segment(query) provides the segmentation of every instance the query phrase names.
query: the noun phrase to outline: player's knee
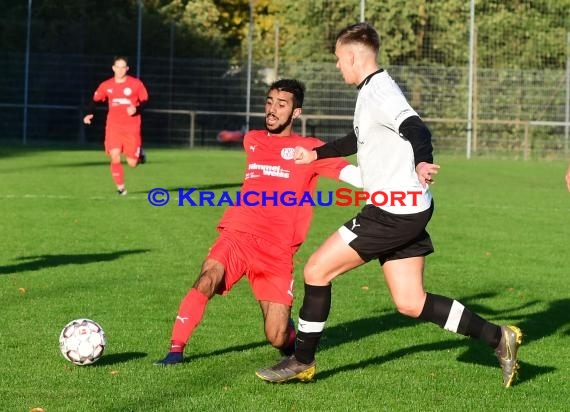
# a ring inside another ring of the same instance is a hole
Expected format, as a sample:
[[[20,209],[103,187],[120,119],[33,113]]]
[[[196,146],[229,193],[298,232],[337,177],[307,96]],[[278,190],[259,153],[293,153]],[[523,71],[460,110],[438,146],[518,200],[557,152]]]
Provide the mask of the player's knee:
[[[317,285],[323,282],[326,274],[320,269],[320,265],[314,263],[308,262],[305,266],[303,272],[305,282],[311,284]]]
[[[271,346],[277,349],[280,349],[284,347],[285,345],[286,340],[284,338],[274,337],[267,337],[268,342],[272,345]]]
[[[200,274],[193,287],[209,298],[213,296],[218,288],[220,284],[220,280],[215,276],[214,276],[212,272],[206,271]]]
[[[286,345],[287,341],[287,335],[286,331],[279,331],[274,328],[270,329],[266,328],[265,332],[267,340],[274,348],[280,349]]]
[[[224,278],[225,267],[218,262],[211,260],[206,260],[203,264],[200,275],[192,286],[208,297],[212,297],[220,286]]]
[[[138,164],[138,161],[136,159],[128,158],[127,159],[127,164],[132,168],[136,168]]]
[[[423,307],[422,305],[413,301],[407,301],[409,302],[404,301],[398,302],[400,301],[395,301],[397,311],[401,314],[409,317],[416,318],[421,314]]]

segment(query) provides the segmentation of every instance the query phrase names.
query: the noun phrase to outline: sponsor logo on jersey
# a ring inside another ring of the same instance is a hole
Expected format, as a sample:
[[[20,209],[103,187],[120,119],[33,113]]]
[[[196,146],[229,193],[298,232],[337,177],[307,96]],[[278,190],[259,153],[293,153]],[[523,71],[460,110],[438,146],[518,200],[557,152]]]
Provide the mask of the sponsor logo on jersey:
[[[395,117],[395,121],[397,121],[402,117],[404,116],[409,117],[409,113],[413,111],[408,108],[407,108],[398,113],[399,114]]]
[[[248,164],[248,171],[254,171],[258,170],[261,171],[262,175],[267,176],[277,177],[289,179],[290,175],[290,170],[282,169],[280,165],[267,165],[254,163]]]
[[[112,104],[115,105],[130,105],[131,103],[130,99],[126,98],[113,98],[112,100]]]
[[[245,180],[261,177],[261,175],[254,172],[247,172],[245,176]]]
[[[281,157],[285,160],[291,160],[294,158],[294,154],[295,152],[294,148],[283,148],[281,151]]]

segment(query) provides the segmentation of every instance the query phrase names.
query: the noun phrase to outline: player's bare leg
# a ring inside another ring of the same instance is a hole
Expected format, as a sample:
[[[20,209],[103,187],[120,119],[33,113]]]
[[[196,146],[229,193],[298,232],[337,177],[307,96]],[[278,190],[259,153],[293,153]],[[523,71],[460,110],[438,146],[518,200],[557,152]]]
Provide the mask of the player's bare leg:
[[[432,322],[449,331],[482,340],[494,349],[502,370],[504,387],[510,387],[516,376],[518,368],[517,353],[523,337],[522,332],[515,326],[501,326],[490,323],[467,308],[461,302],[446,297],[424,292],[423,283],[423,277],[424,257],[413,257],[405,259],[394,260],[386,262],[383,267],[385,278],[397,310],[404,315]]]
[[[128,165],[132,168],[136,168],[138,166],[139,162],[138,158],[126,157],[126,161]]]
[[[170,350],[166,357],[156,362],[155,365],[162,366],[168,366],[183,362],[183,352],[193,332],[203,318],[205,309],[208,302],[215,293],[224,278],[225,268],[220,262],[212,259],[207,259],[203,262],[201,273],[190,290],[180,304],[176,318],[172,329]]]
[[[266,301],[259,301],[263,316],[265,333],[267,339],[270,344],[281,352],[285,356],[289,356],[294,353],[296,333],[294,323],[291,317],[291,307],[287,305],[279,303]]]
[[[425,303],[426,297],[426,293],[423,287],[423,274],[425,258],[422,256],[387,261],[383,266],[384,277],[397,310],[402,314],[410,317],[417,318],[421,313]]]

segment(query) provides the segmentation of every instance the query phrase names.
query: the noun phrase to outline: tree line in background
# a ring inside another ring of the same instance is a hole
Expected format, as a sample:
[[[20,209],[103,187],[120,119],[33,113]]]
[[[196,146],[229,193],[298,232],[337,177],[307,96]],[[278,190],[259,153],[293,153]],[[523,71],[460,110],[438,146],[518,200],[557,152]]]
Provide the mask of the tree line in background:
[[[570,30],[570,0],[486,0],[475,2],[478,66],[486,68],[545,69],[564,69],[567,57],[566,39]],[[380,61],[383,65],[419,66],[465,66],[469,58],[469,0],[370,0],[365,2],[365,19],[379,30],[382,41]],[[222,58],[242,62],[247,57],[250,8],[250,0],[141,0],[142,54],[158,56]],[[137,49],[139,0],[32,0],[30,47],[32,52],[72,54],[125,54],[132,57]],[[360,0],[253,0],[253,60],[270,67],[275,59],[288,63],[332,60],[331,47],[338,29],[360,20]],[[6,52],[22,53],[26,50],[28,1],[0,0],[0,49]]]

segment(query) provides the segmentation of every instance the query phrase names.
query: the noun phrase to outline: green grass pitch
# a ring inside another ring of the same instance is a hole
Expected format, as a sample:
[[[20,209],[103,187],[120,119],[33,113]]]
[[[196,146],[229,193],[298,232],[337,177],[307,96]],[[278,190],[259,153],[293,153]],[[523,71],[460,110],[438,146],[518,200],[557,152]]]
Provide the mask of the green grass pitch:
[[[480,342],[449,333],[435,326],[396,314],[377,264],[372,262],[334,281],[332,310],[317,357],[317,378],[313,383],[270,385],[255,378],[254,369],[276,362],[279,353],[265,343],[260,310],[244,280],[226,298],[214,297],[186,350],[187,363],[162,369],[152,364],[166,353],[172,323],[179,303],[198,274],[202,260],[216,235],[215,227],[224,207],[178,207],[174,200],[164,207],[152,207],[147,200],[148,189],[162,186],[175,196],[177,188],[236,191],[242,181],[244,158],[239,150],[148,149],[149,162],[135,170],[126,169],[127,197],[116,196],[105,155],[100,151],[5,148],[0,148],[0,411],[27,411],[39,406],[47,412],[64,411],[440,411],[477,410],[560,411],[568,409],[570,354],[568,347],[570,331],[570,196],[562,179],[567,165],[561,162],[470,159],[441,156],[436,159],[442,166],[433,189],[437,208],[428,228],[437,252],[426,259],[425,285],[428,291],[456,298],[493,322],[517,324],[526,335],[520,351],[520,379],[511,389],[502,388],[500,370],[491,350]],[[77,367],[63,359],[58,350],[59,331],[69,320],[85,316],[99,322],[107,332],[108,349],[100,361],[91,366]],[[296,320],[302,296],[302,266],[312,251],[358,207],[317,207],[309,237],[296,257],[296,299],[293,312]],[[341,183],[321,180],[320,190],[335,190]]]

